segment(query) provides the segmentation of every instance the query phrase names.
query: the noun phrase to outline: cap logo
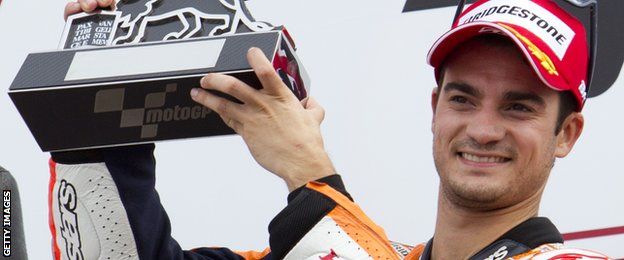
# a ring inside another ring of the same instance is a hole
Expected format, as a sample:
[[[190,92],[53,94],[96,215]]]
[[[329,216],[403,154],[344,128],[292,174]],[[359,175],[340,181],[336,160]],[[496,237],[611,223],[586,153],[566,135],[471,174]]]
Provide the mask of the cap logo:
[[[537,58],[544,69],[551,75],[560,76],[554,64],[548,55],[547,55],[532,42],[526,37],[522,35],[517,31],[511,27],[504,24],[499,24],[507,29],[513,33],[513,34],[527,45],[533,56]]]
[[[459,21],[459,25],[467,23],[480,21],[495,22],[501,22],[513,24],[521,26],[530,31],[545,42],[555,53],[561,61],[564,57],[575,35],[575,33],[566,23],[546,9],[532,1],[526,0],[509,1],[507,0],[492,0],[482,4],[462,16]]]
[[[578,88],[581,95],[583,101],[585,101],[587,96],[586,85],[585,81],[583,80],[580,85],[579,88]]]

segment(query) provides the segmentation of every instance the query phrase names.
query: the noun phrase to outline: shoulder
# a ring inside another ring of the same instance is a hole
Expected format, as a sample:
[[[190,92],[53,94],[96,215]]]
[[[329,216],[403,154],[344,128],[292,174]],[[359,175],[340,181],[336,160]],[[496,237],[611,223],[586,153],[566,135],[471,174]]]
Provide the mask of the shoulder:
[[[572,248],[567,248],[560,244],[545,244],[526,253],[514,257],[511,259],[518,260],[571,260],[578,260],[593,259],[591,260],[600,259],[611,259],[611,258],[603,254],[593,251],[584,249]]]

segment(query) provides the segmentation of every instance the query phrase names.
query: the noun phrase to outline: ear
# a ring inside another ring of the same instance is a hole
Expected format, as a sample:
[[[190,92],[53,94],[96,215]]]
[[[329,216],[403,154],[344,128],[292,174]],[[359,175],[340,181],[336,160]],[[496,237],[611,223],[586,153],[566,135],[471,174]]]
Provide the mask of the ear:
[[[580,136],[584,126],[584,119],[583,115],[577,112],[573,112],[566,118],[561,127],[561,130],[557,136],[557,143],[555,152],[555,156],[559,158],[563,158],[569,154],[576,142]]]
[[[439,95],[438,97],[437,89],[439,88],[435,87],[432,89],[431,98],[431,105],[433,114],[435,114],[438,101]]]
[[[439,99],[438,88],[436,87],[434,87],[431,94],[431,102],[432,114],[431,131],[433,132],[434,127],[435,123],[435,116],[438,100]]]

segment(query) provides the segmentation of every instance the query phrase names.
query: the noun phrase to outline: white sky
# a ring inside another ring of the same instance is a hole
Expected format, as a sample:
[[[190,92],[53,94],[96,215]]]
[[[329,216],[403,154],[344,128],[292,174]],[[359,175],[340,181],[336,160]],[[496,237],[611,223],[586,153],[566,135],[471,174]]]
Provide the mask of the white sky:
[[[450,8],[401,14],[405,0],[378,1],[282,0],[262,0],[247,3],[257,19],[286,25],[297,43],[301,57],[313,81],[312,93],[328,111],[323,130],[327,149],[351,193],[370,217],[385,229],[391,239],[410,244],[426,241],[432,235],[435,218],[437,179],[431,156],[430,111],[429,96],[434,84],[432,70],[424,61],[431,43],[449,26],[454,10]],[[174,236],[184,248],[203,246],[225,246],[237,249],[261,249],[268,245],[267,223],[285,206],[287,190],[284,184],[256,164],[239,137],[230,136],[158,143],[157,148],[157,188],[172,221]],[[41,151],[6,93],[27,53],[54,50],[58,45],[64,24],[62,17],[65,0],[3,0],[0,10],[0,84],[5,90],[0,99],[0,164],[12,172],[18,182],[22,199],[27,242],[30,259],[51,259],[50,240],[47,215],[48,154]],[[624,194],[621,162],[624,126],[623,117],[613,110],[624,95],[622,78],[604,95],[589,101],[585,110],[586,130],[569,158],[558,161],[543,200],[541,214],[549,217],[565,232],[624,225]],[[573,244],[603,251],[615,257],[624,257],[624,235],[600,240],[579,241]]]

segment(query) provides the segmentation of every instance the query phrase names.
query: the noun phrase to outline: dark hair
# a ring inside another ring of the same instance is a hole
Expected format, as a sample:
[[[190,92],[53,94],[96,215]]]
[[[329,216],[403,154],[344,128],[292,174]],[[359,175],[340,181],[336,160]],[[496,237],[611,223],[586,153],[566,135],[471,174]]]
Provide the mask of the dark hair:
[[[562,129],[563,123],[567,117],[575,111],[577,107],[576,97],[569,91],[559,91],[559,108],[556,125],[554,133],[558,135]],[[506,47],[511,46],[516,47],[515,43],[508,37],[496,34],[482,34],[471,39],[468,41],[472,41],[476,40],[491,46]],[[438,72],[437,93],[441,93],[441,90],[444,78],[445,66],[445,61],[443,61]],[[446,56],[447,58],[453,55],[452,53]],[[522,59],[526,62],[524,55]]]
[[[562,125],[566,118],[576,110],[577,106],[577,102],[575,96],[569,91],[561,91],[559,93],[560,101],[559,105],[559,109],[555,131],[555,135],[558,135],[562,129]]]

